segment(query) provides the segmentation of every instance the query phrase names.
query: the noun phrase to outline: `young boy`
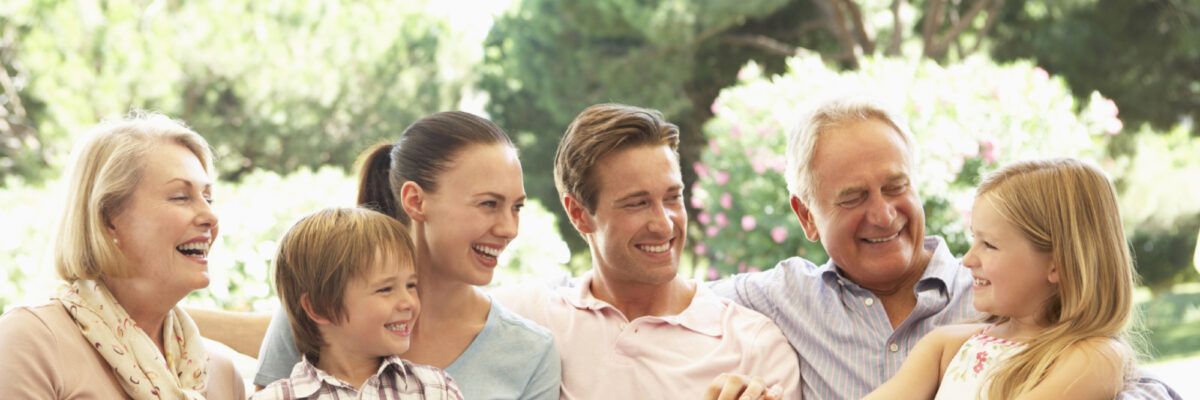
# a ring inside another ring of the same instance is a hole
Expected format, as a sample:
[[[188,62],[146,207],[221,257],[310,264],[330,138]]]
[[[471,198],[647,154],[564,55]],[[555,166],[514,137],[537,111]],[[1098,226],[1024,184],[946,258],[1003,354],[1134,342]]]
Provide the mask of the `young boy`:
[[[318,399],[351,398],[407,399],[463,399],[451,377],[438,368],[411,363],[396,356],[408,350],[410,335],[420,309],[416,288],[415,250],[406,229],[396,220],[378,212],[356,208],[327,208],[302,218],[281,237],[275,261],[275,285],[281,301],[286,307],[302,361],[293,368],[290,378],[277,381],[253,395],[251,399]]]

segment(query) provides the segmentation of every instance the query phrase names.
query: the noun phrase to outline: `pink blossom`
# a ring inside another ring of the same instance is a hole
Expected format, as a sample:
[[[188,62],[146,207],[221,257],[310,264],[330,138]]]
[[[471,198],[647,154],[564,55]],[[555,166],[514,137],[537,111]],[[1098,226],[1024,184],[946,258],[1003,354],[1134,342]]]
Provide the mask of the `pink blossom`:
[[[711,221],[711,216],[706,212],[702,212],[697,215],[697,221],[704,225],[709,225]]]
[[[720,278],[719,272],[716,268],[710,267],[708,267],[707,278],[709,280],[716,280]]]
[[[762,174],[766,172],[767,166],[765,162],[759,157],[752,157],[750,160],[751,165],[756,174]]]
[[[693,167],[699,179],[704,179],[708,178],[709,174],[709,168],[703,163],[698,161],[693,163]]]
[[[755,229],[756,225],[756,220],[753,216],[747,215],[742,217],[741,224],[743,230],[748,231]]]
[[[710,110],[714,116],[718,115],[722,106],[720,98],[717,98],[711,105]]]
[[[732,205],[732,196],[728,193],[723,193],[720,198],[719,202],[722,208],[726,209],[730,209]]]
[[[725,214],[723,213],[717,213],[715,217],[716,225],[722,228],[726,227],[728,224],[728,220]]]
[[[740,272],[738,273],[743,273],[747,272],[747,267],[745,263],[744,262],[738,264],[737,269]]]
[[[774,127],[772,126],[762,126],[764,127],[760,127],[757,131],[757,134],[761,137],[768,137],[772,135],[775,131]]]
[[[1044,82],[1049,79],[1049,75],[1047,71],[1040,67],[1035,67],[1033,71],[1034,76],[1038,82]]]
[[[761,272],[761,269],[757,267],[749,267],[747,270],[747,272],[753,273],[757,272]]]
[[[702,200],[698,196],[694,196],[690,198],[690,203],[693,209],[702,209],[704,205]],[[692,193],[695,193],[694,189]]]
[[[702,243],[697,243],[693,248],[694,253],[698,255],[703,255],[707,254],[707,249],[706,245]]]
[[[741,128],[739,124],[734,124],[731,129],[730,131],[730,135],[732,138],[736,138],[740,137],[742,133]]]
[[[708,143],[709,150],[715,155],[720,155],[720,150],[718,146],[717,141],[714,139],[710,139]]]
[[[787,164],[786,157],[781,155],[773,159],[772,162],[771,168],[777,172],[782,174],[785,170]]]
[[[783,243],[787,239],[788,233],[787,229],[783,227],[774,227],[770,232],[772,239],[777,243]]]
[[[719,233],[720,228],[719,227],[714,225],[711,225],[706,228],[705,232],[708,237],[714,237],[718,235]]]
[[[985,139],[980,142],[980,147],[984,148],[980,153],[982,158],[989,164],[995,163],[999,156],[1000,151],[998,147],[991,139]]]
[[[1113,100],[1109,99],[1104,99],[1100,102],[1099,107],[1102,114],[1106,116],[1116,117],[1119,113],[1119,109]]]
[[[1105,132],[1110,135],[1115,135],[1121,132],[1123,128],[1123,122],[1118,118],[1113,117],[1105,125]]]
[[[730,178],[730,174],[727,172],[718,170],[713,173],[715,182],[719,185],[723,185],[727,183]]]

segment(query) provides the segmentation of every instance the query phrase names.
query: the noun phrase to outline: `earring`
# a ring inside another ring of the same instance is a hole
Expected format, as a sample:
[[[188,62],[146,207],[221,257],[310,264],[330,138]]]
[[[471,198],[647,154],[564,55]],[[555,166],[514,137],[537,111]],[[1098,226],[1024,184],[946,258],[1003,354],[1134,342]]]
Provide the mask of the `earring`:
[[[119,246],[119,241],[116,237],[112,238],[112,241],[115,246]]]

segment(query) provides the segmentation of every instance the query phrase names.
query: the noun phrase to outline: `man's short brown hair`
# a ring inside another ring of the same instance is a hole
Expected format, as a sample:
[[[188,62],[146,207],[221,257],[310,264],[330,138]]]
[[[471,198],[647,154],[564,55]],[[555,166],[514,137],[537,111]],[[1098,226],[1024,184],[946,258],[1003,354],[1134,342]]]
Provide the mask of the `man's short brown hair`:
[[[415,268],[415,252],[413,243],[405,227],[397,220],[384,214],[364,208],[346,208],[330,207],[300,218],[280,239],[275,259],[275,285],[280,299],[288,313],[297,349],[315,363],[325,343],[316,323],[304,310],[301,300],[306,294],[310,306],[315,314],[339,323],[345,319],[344,297],[348,285],[358,279],[364,279],[376,262],[391,260],[409,268]]]
[[[584,109],[569,126],[558,146],[554,166],[555,184],[560,197],[570,194],[577,198],[589,213],[595,212],[599,188],[592,172],[598,159],[618,150],[645,145],[667,145],[678,155],[679,131],[677,126],[666,121],[660,112],[656,110],[618,104],[597,104]]]

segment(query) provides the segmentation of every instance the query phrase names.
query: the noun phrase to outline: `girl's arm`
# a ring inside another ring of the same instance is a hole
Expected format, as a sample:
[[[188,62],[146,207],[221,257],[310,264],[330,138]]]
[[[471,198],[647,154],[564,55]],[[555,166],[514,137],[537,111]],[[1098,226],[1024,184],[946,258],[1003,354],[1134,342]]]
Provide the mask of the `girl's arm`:
[[[940,326],[922,338],[909,354],[901,367],[894,376],[863,399],[865,400],[908,399],[928,400],[934,398],[942,375],[948,363],[967,338],[981,330],[983,325],[971,324]]]
[[[1106,400],[1114,398],[1122,389],[1125,363],[1129,353],[1127,346],[1117,341],[1106,338],[1093,338],[1075,344],[1067,348],[1047,371],[1046,378],[1029,392],[1019,397],[1019,400],[1058,399],[1101,399]]]

